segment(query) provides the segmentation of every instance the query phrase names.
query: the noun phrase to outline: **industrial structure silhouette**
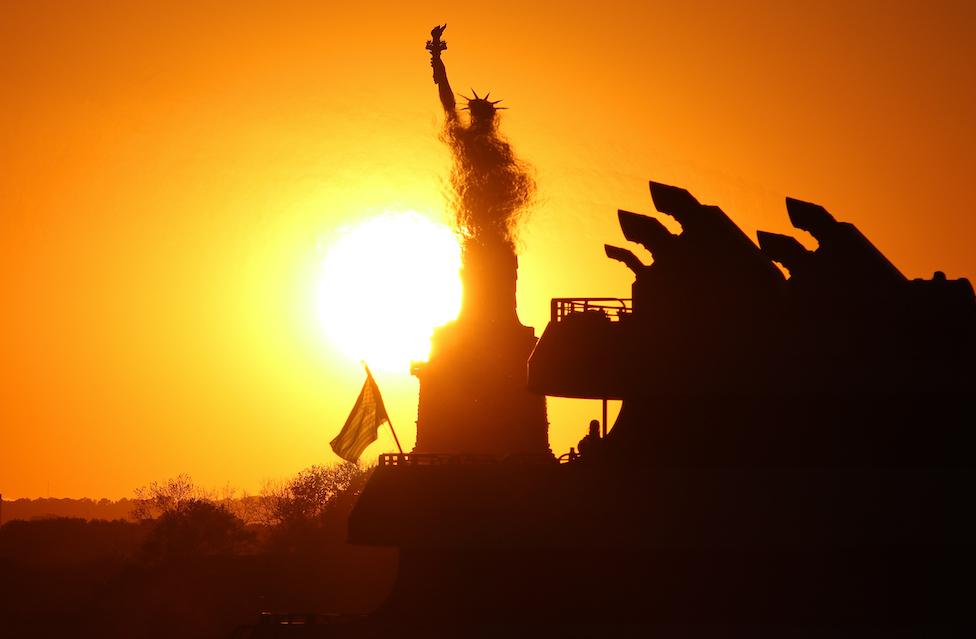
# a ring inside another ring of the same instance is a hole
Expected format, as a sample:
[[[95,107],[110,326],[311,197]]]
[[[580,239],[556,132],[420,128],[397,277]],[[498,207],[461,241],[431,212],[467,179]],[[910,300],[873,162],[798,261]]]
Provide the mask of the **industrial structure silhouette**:
[[[625,249],[607,247],[607,254],[634,270],[633,300],[553,299],[551,320],[528,361],[525,385],[539,395],[623,399],[620,415],[608,435],[584,455],[562,465],[514,445],[478,441],[459,424],[461,446],[439,449],[419,445],[414,455],[384,455],[350,518],[351,542],[400,547],[400,578],[384,613],[422,621],[452,619],[461,626],[475,621],[604,624],[662,623],[934,626],[960,617],[966,597],[955,585],[972,566],[973,531],[965,507],[972,476],[975,300],[967,279],[908,280],[851,224],[837,221],[821,206],[789,199],[786,206],[795,227],[812,232],[820,247],[809,252],[792,238],[760,232],[758,247],[717,207],[701,205],[684,189],[651,182],[651,195],[658,210],[676,218],[683,230],[674,236],[653,217],[619,211],[624,236],[649,248],[655,261],[647,267]],[[462,374],[455,385],[447,366],[437,388],[421,386],[426,402],[467,403],[487,424],[517,422],[518,401],[482,403]],[[505,346],[505,326],[487,332],[463,332],[441,347],[468,371],[495,370],[495,349]],[[418,443],[426,440],[424,412],[420,412]],[[790,270],[786,278],[773,262]]]

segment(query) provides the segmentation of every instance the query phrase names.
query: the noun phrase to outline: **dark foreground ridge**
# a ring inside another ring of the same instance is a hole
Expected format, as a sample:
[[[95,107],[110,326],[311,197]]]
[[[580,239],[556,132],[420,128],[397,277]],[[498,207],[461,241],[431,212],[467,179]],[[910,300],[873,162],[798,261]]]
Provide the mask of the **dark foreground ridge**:
[[[430,366],[449,361],[465,373],[456,379],[446,367],[431,384],[421,375],[422,405],[416,454],[383,456],[349,519],[351,542],[400,548],[399,577],[389,600],[373,617],[377,623],[471,631],[490,628],[613,629],[694,627],[941,630],[965,621],[969,601],[965,584],[973,573],[976,531],[968,516],[973,470],[975,300],[967,279],[908,279],[850,223],[839,222],[821,206],[788,198],[787,209],[793,225],[813,235],[819,246],[810,252],[792,237],[760,232],[757,247],[720,208],[701,204],[684,189],[651,182],[654,207],[680,223],[683,232],[673,235],[654,217],[619,211],[624,238],[648,248],[655,260],[647,266],[625,248],[606,246],[607,255],[624,263],[634,274],[633,300],[553,299],[551,321],[529,358],[527,378],[513,381],[509,357],[526,338],[514,313],[472,308],[468,314],[508,319],[466,328],[463,319],[440,333]],[[534,438],[540,434],[537,418],[525,421],[528,439],[512,438],[512,415],[525,415],[522,386],[539,395],[622,399],[621,414],[605,438],[590,437],[580,454],[559,464]],[[428,437],[425,409],[446,398],[481,415],[479,430],[449,439]],[[513,401],[469,392],[480,368],[497,378],[504,361]],[[498,423],[512,445],[503,451],[486,425]]]

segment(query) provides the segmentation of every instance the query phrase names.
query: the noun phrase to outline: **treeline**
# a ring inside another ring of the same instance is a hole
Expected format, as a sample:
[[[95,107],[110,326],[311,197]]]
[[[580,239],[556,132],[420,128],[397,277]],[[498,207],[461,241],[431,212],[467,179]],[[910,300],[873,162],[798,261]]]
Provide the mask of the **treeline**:
[[[132,499],[125,498],[118,500],[100,499],[42,498],[32,499],[22,498],[14,500],[4,500],[2,504],[2,523],[14,520],[48,519],[60,517],[80,518],[88,520],[95,519],[109,520],[130,519],[135,505]]]
[[[396,551],[345,544],[347,518],[371,470],[351,464],[309,467],[288,480],[267,484],[257,496],[203,490],[185,475],[143,486],[131,499],[90,503],[126,507],[112,520],[91,517],[95,511],[79,510],[74,517],[52,517],[49,509],[32,518],[5,521],[0,530],[0,637],[36,630],[39,619],[45,627],[40,636],[197,637],[227,636],[235,628],[255,622],[260,611],[310,611],[361,614],[377,606],[391,587],[396,565]]]
[[[111,501],[45,499],[4,502],[5,524],[0,527],[0,558],[19,561],[62,562],[83,561],[102,556],[121,556],[143,561],[159,561],[167,558],[296,550],[315,543],[343,541],[346,516],[371,470],[354,464],[347,463],[331,466],[311,466],[289,480],[267,483],[259,495],[239,494],[228,487],[219,492],[201,488],[186,474],[137,488],[133,498]],[[22,502],[27,502],[33,507],[34,515]]]

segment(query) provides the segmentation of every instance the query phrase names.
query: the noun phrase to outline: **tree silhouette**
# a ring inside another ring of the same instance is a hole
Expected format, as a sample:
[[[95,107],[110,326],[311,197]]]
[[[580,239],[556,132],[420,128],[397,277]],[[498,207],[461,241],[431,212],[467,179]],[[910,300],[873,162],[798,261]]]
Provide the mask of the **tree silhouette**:
[[[136,502],[132,514],[136,520],[150,520],[171,512],[178,511],[192,500],[205,498],[203,491],[196,487],[190,477],[185,474],[181,474],[167,480],[163,483],[153,482],[146,486],[140,487],[135,490]]]
[[[224,506],[205,500],[196,498],[183,501],[179,509],[167,511],[157,519],[143,547],[144,556],[150,560],[158,560],[235,553],[254,537],[246,528],[243,522]]]
[[[263,492],[266,523],[274,527],[272,543],[280,549],[294,549],[320,540],[327,527],[329,515],[345,506],[351,509],[351,503],[359,493],[371,470],[348,462],[331,466],[314,465],[301,471],[292,479],[282,484],[266,486]]]
[[[164,482],[153,482],[146,486],[136,489],[136,506],[133,511],[133,517],[144,522],[151,522],[152,529],[143,546],[143,554],[146,559],[152,561],[182,557],[234,553],[255,537],[246,528],[245,522],[233,513],[227,503],[218,503],[214,497],[194,484],[189,475],[181,474]]]

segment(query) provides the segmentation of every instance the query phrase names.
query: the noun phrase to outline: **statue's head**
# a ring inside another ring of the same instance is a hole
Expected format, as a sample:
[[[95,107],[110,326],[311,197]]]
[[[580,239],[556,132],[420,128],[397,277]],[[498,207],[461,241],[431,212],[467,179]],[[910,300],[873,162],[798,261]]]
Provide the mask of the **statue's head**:
[[[498,110],[504,109],[506,107],[495,107],[501,100],[489,101],[490,92],[483,97],[479,97],[476,92],[472,89],[473,98],[463,96],[467,101],[467,106],[461,108],[470,112],[472,125],[480,126],[493,125]]]

